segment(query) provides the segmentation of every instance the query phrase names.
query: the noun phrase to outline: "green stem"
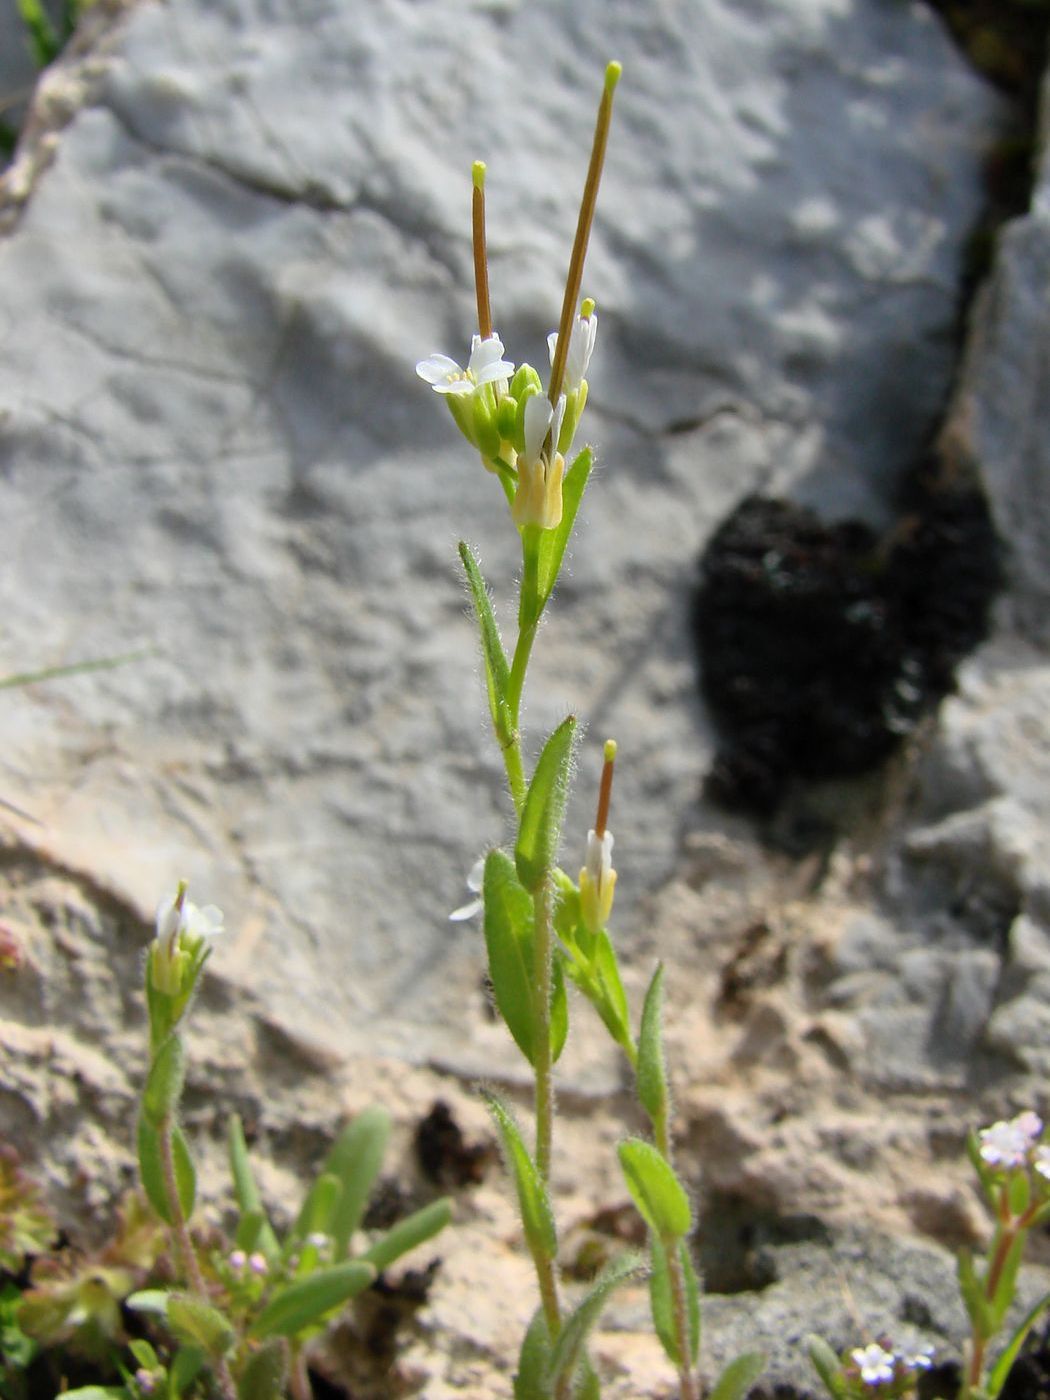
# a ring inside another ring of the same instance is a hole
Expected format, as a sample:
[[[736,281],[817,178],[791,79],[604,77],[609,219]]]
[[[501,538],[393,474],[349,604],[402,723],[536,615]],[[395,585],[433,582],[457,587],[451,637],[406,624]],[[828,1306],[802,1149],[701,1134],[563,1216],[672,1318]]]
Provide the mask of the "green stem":
[[[534,896],[534,979],[535,997],[534,1020],[535,1031],[534,1048],[536,1141],[535,1149],[537,1168],[545,1183],[549,1182],[552,1150],[553,1104],[553,1065],[551,1049],[552,931],[552,882],[548,872]]]
[[[161,1157],[165,1192],[172,1221],[171,1230],[176,1254],[181,1260],[183,1271],[190,1289],[203,1303],[210,1303],[208,1293],[180,1200],[174,1160],[172,1116],[168,1115],[161,1122],[159,1132]],[[237,1400],[236,1388],[225,1359],[221,1357],[213,1359],[215,1374],[223,1400]]]
[[[1014,1217],[1009,1210],[1007,1189],[1004,1184],[1002,1191],[1000,1214],[991,1258],[984,1285],[985,1296],[990,1302],[995,1298],[1004,1267],[1017,1236],[1030,1226],[1037,1210],[1031,1206],[1022,1216]],[[985,1350],[990,1339],[979,1335],[975,1328],[966,1376],[962,1394],[963,1400],[982,1385]]]
[[[691,1364],[690,1334],[684,1273],[677,1240],[663,1241],[668,1264],[669,1280],[672,1298],[673,1317],[679,1360],[679,1379],[681,1400],[698,1400],[699,1393]],[[673,1172],[673,1165],[668,1113],[665,1109],[651,1119],[655,1143],[660,1153]]]

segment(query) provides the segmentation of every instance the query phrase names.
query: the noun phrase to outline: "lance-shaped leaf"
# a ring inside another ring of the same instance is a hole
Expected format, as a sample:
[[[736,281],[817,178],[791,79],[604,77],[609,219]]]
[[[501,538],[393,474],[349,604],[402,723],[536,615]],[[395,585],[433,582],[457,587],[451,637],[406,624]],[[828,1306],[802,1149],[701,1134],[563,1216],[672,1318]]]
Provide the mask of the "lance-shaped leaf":
[[[206,1356],[198,1347],[191,1345],[183,1345],[177,1351],[169,1368],[169,1378],[171,1393],[176,1396],[182,1396],[201,1372],[206,1364]]]
[[[525,1145],[513,1115],[496,1095],[488,1091],[482,1091],[501,1137],[506,1159],[514,1178],[522,1222],[529,1248],[534,1255],[553,1260],[556,1256],[557,1244],[555,1221],[545,1183]]]
[[[651,1308],[656,1333],[672,1363],[679,1368],[681,1364],[668,1254],[661,1241],[653,1234],[650,1238],[651,1266],[649,1281]],[[677,1249],[685,1296],[686,1321],[688,1333],[689,1362],[695,1366],[698,1357],[700,1338],[700,1296],[698,1280],[686,1243],[680,1240]]]
[[[251,1355],[242,1372],[238,1384],[238,1400],[281,1400],[286,1382],[288,1366],[288,1353],[287,1344],[283,1338],[276,1337],[269,1340]]]
[[[176,1034],[170,1034],[157,1051],[150,1067],[142,1097],[142,1114],[154,1128],[160,1129],[166,1120],[172,1118],[181,1096],[184,1080],[184,1050],[181,1038]]]
[[[602,1005],[599,1009],[603,1020],[615,1039],[630,1056],[634,1047],[630,1031],[629,1009],[620,974],[618,960],[611,940],[607,931],[603,929],[595,937],[593,964],[602,993]]]
[[[278,1241],[264,1209],[252,1169],[241,1121],[238,1115],[232,1114],[228,1126],[228,1150],[235,1195],[241,1215],[237,1230],[237,1245],[248,1253],[258,1249],[270,1262],[280,1253]]]
[[[535,892],[554,869],[562,819],[568,794],[577,724],[576,716],[569,716],[549,737],[537,763],[522,811],[515,853],[517,872],[522,885],[530,892]]]
[[[311,1185],[305,1196],[295,1223],[285,1245],[285,1253],[293,1253],[298,1242],[304,1240],[311,1234],[329,1234],[332,1215],[340,1194],[341,1184],[338,1177],[323,1171]]]
[[[333,1242],[333,1258],[338,1261],[346,1256],[353,1233],[359,1228],[370,1193],[378,1176],[390,1131],[391,1122],[389,1113],[378,1105],[362,1110],[347,1126],[333,1145],[324,1164],[324,1172],[338,1178],[341,1183],[341,1192],[332,1214],[329,1229]]]
[[[975,1273],[972,1256],[968,1249],[961,1248],[957,1257],[957,1272],[961,1295],[976,1335],[984,1339],[989,1338],[995,1330],[992,1320],[990,1307]]]
[[[989,1400],[996,1400],[1004,1385],[1011,1369],[1031,1328],[1050,1307],[1050,1292],[1041,1297],[1025,1316],[996,1362],[989,1376],[984,1392]]]
[[[552,1350],[547,1382],[553,1391],[563,1376],[572,1376],[583,1359],[583,1349],[589,1334],[596,1324],[612,1292],[627,1282],[641,1277],[644,1273],[644,1264],[637,1254],[628,1253],[610,1263],[599,1275],[581,1301],[563,1323]]]
[[[542,612],[552,593],[561,569],[568,543],[593,464],[593,450],[587,446],[576,457],[565,473],[562,490],[562,520],[555,529],[542,531],[538,563],[539,605],[537,616]]]
[[[484,929],[491,981],[497,1006],[517,1045],[530,1063],[534,1064],[535,1025],[534,1008],[533,899],[518,880],[514,863],[503,851],[493,849],[486,858],[483,882]]]
[[[394,1225],[367,1250],[362,1257],[381,1272],[404,1254],[437,1234],[452,1220],[452,1208],[450,1198],[444,1197],[423,1207]]]
[[[658,963],[648,988],[644,1002],[638,1046],[637,1073],[637,1084],[639,1100],[654,1123],[665,1120],[668,1109],[668,1093],[662,1037],[663,990],[663,965]]]
[[[1027,1231],[1018,1231],[1007,1252],[994,1294],[990,1301],[991,1321],[993,1330],[997,1332],[1002,1326],[1006,1315],[1015,1296],[1017,1276],[1026,1244]]]
[[[692,1215],[688,1197],[672,1168],[653,1145],[640,1139],[630,1138],[620,1144],[618,1151],[626,1182],[638,1208],[649,1226],[663,1240],[685,1238],[692,1228]]]
[[[137,1141],[140,1177],[149,1202],[160,1218],[168,1225],[176,1224],[169,1200],[164,1165],[161,1134],[142,1114],[138,1123]],[[170,1130],[175,1181],[182,1217],[185,1221],[191,1217],[195,1202],[196,1174],[185,1138],[178,1126],[174,1125]]]
[[[766,1359],[763,1354],[755,1352],[743,1353],[725,1367],[709,1394],[708,1400],[740,1400],[745,1393],[759,1378],[765,1369]]]
[[[561,1054],[567,1039],[569,1022],[568,1015],[568,1004],[562,956],[556,951],[553,961],[550,1024],[551,1053],[553,1062],[557,1062]]]
[[[519,1355],[518,1369],[514,1379],[514,1400],[550,1400],[551,1392],[547,1379],[551,1354],[550,1334],[543,1309],[539,1308],[535,1312],[523,1339]]]
[[[844,1400],[848,1392],[847,1382],[840,1359],[824,1339],[811,1333],[806,1340],[809,1357],[833,1400]]]
[[[485,669],[488,700],[494,730],[501,744],[507,744],[513,737],[513,718],[507,699],[509,680],[509,667],[496,622],[489,593],[476,559],[467,544],[460,541],[459,552],[467,578],[476,617],[479,625]]]
[[[249,1335],[262,1338],[274,1336],[294,1336],[307,1328],[320,1324],[327,1314],[361,1292],[376,1279],[376,1270],[372,1264],[357,1259],[319,1270],[283,1289],[262,1311],[251,1327]]]
[[[166,1316],[168,1325],[176,1338],[199,1348],[214,1360],[223,1356],[232,1348],[235,1341],[235,1333],[232,1324],[215,1306],[195,1296],[186,1294],[174,1294],[169,1297]]]

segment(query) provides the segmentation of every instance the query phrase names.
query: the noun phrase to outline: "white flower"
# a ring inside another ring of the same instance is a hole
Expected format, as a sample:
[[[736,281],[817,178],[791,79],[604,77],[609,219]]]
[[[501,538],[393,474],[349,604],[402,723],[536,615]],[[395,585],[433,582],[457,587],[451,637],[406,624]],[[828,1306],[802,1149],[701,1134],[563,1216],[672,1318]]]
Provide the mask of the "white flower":
[[[481,895],[485,863],[485,858],[481,857],[473,865],[467,877],[467,886],[477,897],[453,911],[449,916],[449,921],[464,921],[473,917],[483,909],[483,899]]]
[[[172,947],[176,939],[183,934],[195,940],[205,937],[209,938],[225,931],[223,911],[213,905],[199,907],[185,898],[186,883],[182,882],[174,893],[159,903],[156,914],[156,937],[158,941]]]
[[[979,1132],[979,1153],[982,1159],[991,1166],[1010,1168],[1022,1166],[1026,1163],[1029,1152],[1043,1131],[1042,1121],[1032,1110],[1027,1110],[1009,1122],[999,1121]]]
[[[597,329],[597,314],[592,310],[590,316],[578,316],[572,324],[562,386],[564,393],[569,394],[578,388],[586,376],[595,342]],[[550,360],[553,365],[557,349],[558,331],[553,331],[548,335],[548,345]]]
[[[562,519],[562,482],[564,474],[564,458],[556,449],[566,405],[565,395],[560,395],[555,408],[540,394],[534,394],[525,401],[522,412],[524,450],[518,453],[516,461],[518,483],[512,509],[512,517],[518,526],[537,525],[545,529],[555,528]],[[543,451],[549,429],[551,446],[548,456]]]
[[[607,925],[611,911],[617,875],[612,866],[612,852],[615,838],[607,827],[600,839],[592,828],[588,833],[585,866],[581,869],[579,880],[581,911],[584,924],[591,933],[597,933]]]
[[[1033,1166],[1035,1171],[1045,1179],[1050,1181],[1050,1145],[1038,1145],[1035,1150]]]
[[[895,1356],[876,1343],[872,1343],[865,1347],[853,1349],[850,1354],[853,1361],[858,1367],[862,1381],[871,1386],[891,1382],[894,1378]]]
[[[509,379],[514,374],[514,365],[503,359],[504,346],[497,334],[493,334],[483,340],[478,334],[473,336],[469,362],[465,369],[449,357],[441,354],[435,354],[417,363],[416,373],[440,394],[465,395],[472,394],[477,387],[486,383]]]
[[[198,907],[186,898],[186,882],[181,880],[174,893],[160,902],[156,910],[155,938],[149,954],[149,975],[154,988],[170,997],[186,994],[206,955],[203,946],[210,938],[224,931],[222,911],[213,905]]]

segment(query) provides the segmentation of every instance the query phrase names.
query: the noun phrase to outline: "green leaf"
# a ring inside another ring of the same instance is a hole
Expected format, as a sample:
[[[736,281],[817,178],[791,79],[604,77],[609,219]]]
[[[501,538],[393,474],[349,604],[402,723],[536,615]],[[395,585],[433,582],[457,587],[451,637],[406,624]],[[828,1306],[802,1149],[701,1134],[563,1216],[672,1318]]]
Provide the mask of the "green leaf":
[[[169,1370],[169,1378],[171,1393],[180,1396],[195,1380],[206,1364],[205,1354],[196,1346],[182,1346],[176,1352]]]
[[[165,1121],[173,1116],[181,1096],[185,1073],[184,1050],[181,1037],[171,1033],[155,1053],[148,1075],[142,1098],[142,1114],[154,1128],[161,1129]]]
[[[550,1030],[552,1061],[556,1063],[562,1052],[567,1039],[569,1024],[568,1001],[566,990],[563,963],[563,958],[556,951],[552,965],[552,990],[550,1020]]]
[[[533,1065],[535,1036],[534,1019],[533,899],[518,881],[513,861],[502,851],[493,849],[486,858],[483,882],[484,928],[490,975],[497,1007],[521,1052]]]
[[[756,1352],[743,1353],[725,1367],[709,1394],[707,1400],[740,1400],[745,1393],[759,1378],[765,1369],[766,1359],[763,1354]]]
[[[596,1324],[611,1293],[625,1283],[643,1276],[644,1266],[638,1254],[628,1253],[613,1261],[604,1269],[572,1313],[565,1320],[552,1349],[547,1381],[552,1390],[556,1389],[561,1378],[573,1375],[582,1358],[584,1345],[590,1332]]]
[[[329,1234],[332,1216],[341,1192],[340,1178],[323,1171],[314,1181],[305,1196],[295,1223],[285,1244],[285,1252],[291,1254],[298,1243],[314,1233]]]
[[[668,1109],[668,1095],[662,1035],[663,987],[663,964],[658,964],[649,985],[644,1002],[638,1046],[637,1085],[639,1101],[654,1123],[665,1120]]]
[[[1018,1231],[1007,1252],[993,1298],[990,1303],[992,1329],[995,1333],[1001,1328],[1015,1294],[1017,1276],[1027,1240],[1027,1231]]]
[[[391,1121],[389,1113],[378,1105],[363,1109],[346,1127],[331,1149],[324,1165],[325,1172],[338,1177],[342,1184],[342,1190],[331,1220],[330,1231],[333,1240],[334,1258],[337,1262],[347,1255],[352,1234],[359,1228],[369,1196],[379,1174],[390,1131]]]
[[[236,1339],[233,1326],[220,1310],[196,1296],[182,1293],[169,1295],[166,1317],[168,1325],[178,1340],[200,1347],[210,1358],[217,1359],[225,1355],[232,1347]]]
[[[134,1292],[125,1299],[125,1304],[133,1310],[161,1317],[166,1317],[169,1299],[172,1295],[168,1289],[145,1289]]]
[[[390,1228],[361,1257],[373,1265],[377,1272],[381,1272],[407,1252],[435,1236],[450,1223],[452,1216],[452,1202],[446,1196],[416,1211]]]
[[[985,1341],[994,1333],[989,1306],[975,1272],[971,1252],[963,1247],[957,1254],[957,1272],[961,1295],[975,1333]]]
[[[585,1353],[579,1367],[572,1400],[601,1400],[601,1387],[599,1378]]]
[[[281,1400],[286,1382],[288,1366],[288,1346],[283,1338],[275,1337],[270,1339],[251,1355],[240,1376],[237,1393],[239,1400]]]
[[[668,1256],[665,1247],[655,1235],[650,1235],[651,1269],[649,1278],[650,1298],[654,1327],[668,1357],[675,1367],[681,1367]],[[685,1295],[690,1363],[695,1366],[698,1357],[700,1336],[700,1290],[695,1270],[686,1243],[680,1240],[677,1247]]]
[[[263,1338],[277,1335],[291,1337],[319,1323],[324,1316],[367,1288],[376,1279],[376,1271],[373,1265],[364,1261],[352,1260],[316,1271],[306,1278],[294,1282],[277,1294],[258,1316],[249,1331],[250,1336]]]
[[[489,1091],[483,1090],[482,1094],[497,1126],[503,1143],[505,1155],[514,1177],[522,1222],[531,1252],[553,1261],[556,1255],[557,1243],[555,1222],[546,1186],[532,1158],[526,1148],[515,1120],[510,1112],[498,1097]]]
[[[561,523],[554,529],[543,531],[540,544],[538,572],[539,596],[539,615],[550,598],[562,566],[567,545],[593,464],[593,450],[587,447],[580,452],[566,471],[562,490],[563,510]]]
[[[238,1115],[232,1114],[228,1124],[228,1149],[235,1196],[242,1218],[237,1227],[236,1239],[237,1245],[248,1253],[257,1248],[270,1262],[279,1255],[279,1244],[264,1208],[254,1177],[241,1121]],[[249,1219],[258,1221],[257,1226],[247,1224]],[[251,1243],[245,1242],[250,1234]]]
[[[824,1339],[811,1333],[806,1339],[809,1358],[833,1400],[844,1400],[848,1392],[847,1382],[840,1359]]]
[[[695,1367],[698,1362],[701,1332],[701,1292],[699,1279],[686,1241],[680,1241],[679,1248],[685,1287],[691,1363]]]
[[[1031,1184],[1027,1171],[1017,1171],[1011,1174],[1008,1184],[1008,1202],[1011,1213],[1016,1217],[1022,1216],[1027,1209],[1031,1198]]]
[[[603,929],[595,936],[593,965],[598,978],[601,995],[601,1003],[597,1008],[604,1023],[616,1041],[631,1058],[634,1048],[630,1028],[629,1010],[621,979],[618,962],[614,947],[607,931]]]
[[[170,1225],[175,1224],[168,1198],[163,1161],[161,1134],[147,1120],[143,1114],[138,1121],[138,1154],[141,1180],[149,1202],[161,1220]],[[188,1147],[180,1128],[176,1125],[171,1128],[173,1162],[180,1207],[183,1220],[190,1220],[195,1201],[196,1177]]]
[[[513,739],[514,721],[507,698],[510,673],[507,659],[496,622],[489,593],[476,559],[467,544],[460,541],[459,552],[468,581],[475,613],[479,625],[485,669],[488,700],[494,730],[502,745]]]
[[[1001,1391],[1025,1340],[1030,1330],[1043,1314],[1050,1306],[1050,1292],[1041,1297],[1025,1316],[996,1362],[990,1374],[985,1389],[988,1400],[996,1400]]]
[[[671,1286],[667,1252],[656,1235],[650,1235],[651,1266],[649,1279],[650,1305],[654,1328],[668,1358],[675,1367],[680,1367],[680,1356],[674,1318],[673,1296]]]
[[[519,879],[528,892],[536,892],[554,869],[562,819],[568,794],[577,724],[576,717],[570,715],[549,737],[537,763],[523,807],[515,852],[515,861]]]
[[[127,1344],[130,1352],[140,1367],[151,1370],[156,1369],[158,1365],[158,1358],[154,1349],[146,1340],[131,1338]]]
[[[61,47],[58,37],[41,0],[17,0],[19,13],[26,31],[27,40],[35,63],[41,69],[49,65],[57,57]]]
[[[671,1167],[653,1145],[638,1138],[630,1138],[619,1145],[619,1157],[628,1187],[639,1210],[652,1230],[666,1242],[668,1237],[685,1238],[692,1228],[692,1213],[687,1195]]]
[[[264,1221],[264,1217],[261,1211],[251,1211],[240,1215],[234,1237],[235,1246],[247,1254],[254,1252],[259,1246],[259,1241]]]
[[[551,1353],[550,1335],[543,1309],[539,1308],[535,1312],[524,1337],[519,1355],[518,1369],[514,1379],[514,1400],[550,1400],[551,1390],[547,1382],[547,1375]]]

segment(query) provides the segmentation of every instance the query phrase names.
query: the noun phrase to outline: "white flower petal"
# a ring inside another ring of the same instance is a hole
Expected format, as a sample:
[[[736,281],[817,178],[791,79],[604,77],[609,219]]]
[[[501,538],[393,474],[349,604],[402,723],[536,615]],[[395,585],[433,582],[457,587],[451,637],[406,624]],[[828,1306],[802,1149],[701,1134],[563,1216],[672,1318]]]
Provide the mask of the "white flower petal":
[[[449,921],[457,922],[469,920],[483,910],[483,899],[479,896],[465,905],[461,906],[448,915]]]
[[[503,359],[504,346],[499,337],[495,333],[483,340],[477,335],[473,336],[468,372],[478,384],[509,378],[515,373],[513,364]]]
[[[432,385],[436,386],[447,380],[453,375],[462,375],[463,371],[456,361],[442,354],[435,354],[417,363],[416,368],[417,375]]]
[[[523,424],[525,447],[523,455],[527,464],[531,465],[538,461],[551,422],[552,410],[550,403],[542,394],[536,393],[526,400],[523,411]]]

